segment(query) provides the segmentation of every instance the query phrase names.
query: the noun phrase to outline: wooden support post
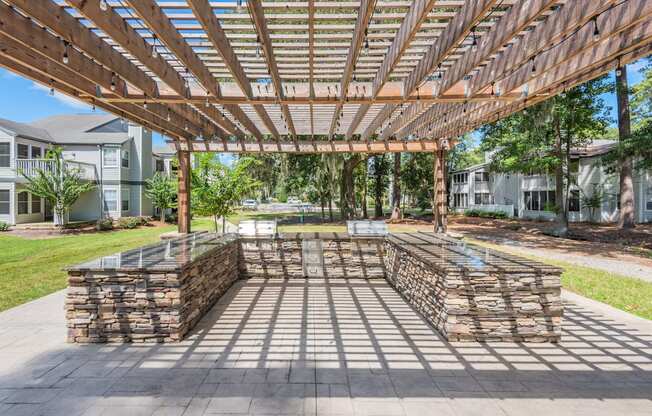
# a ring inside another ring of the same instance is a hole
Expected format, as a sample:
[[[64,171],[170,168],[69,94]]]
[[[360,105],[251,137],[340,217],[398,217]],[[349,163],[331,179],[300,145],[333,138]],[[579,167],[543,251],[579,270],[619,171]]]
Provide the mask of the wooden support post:
[[[435,152],[433,173],[434,179],[433,212],[434,231],[437,233],[445,233],[447,230],[447,199],[445,162],[446,150],[441,149]]]
[[[178,150],[177,153],[179,163],[178,176],[178,232],[182,234],[191,233],[190,214],[190,152]]]

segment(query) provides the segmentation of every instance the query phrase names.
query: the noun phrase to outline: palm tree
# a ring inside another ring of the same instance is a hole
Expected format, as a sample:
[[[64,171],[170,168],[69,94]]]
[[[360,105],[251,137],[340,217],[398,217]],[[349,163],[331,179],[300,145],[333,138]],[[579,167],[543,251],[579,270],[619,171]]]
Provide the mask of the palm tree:
[[[93,183],[82,180],[79,169],[74,169],[69,166],[63,158],[61,148],[57,147],[48,151],[45,158],[51,161],[50,167],[46,169],[36,169],[34,176],[27,176],[24,172],[20,172],[23,177],[28,181],[26,188],[29,192],[46,200],[54,207],[54,221],[55,225],[62,227],[67,223],[67,214],[72,206],[82,194],[88,192],[96,187]]]

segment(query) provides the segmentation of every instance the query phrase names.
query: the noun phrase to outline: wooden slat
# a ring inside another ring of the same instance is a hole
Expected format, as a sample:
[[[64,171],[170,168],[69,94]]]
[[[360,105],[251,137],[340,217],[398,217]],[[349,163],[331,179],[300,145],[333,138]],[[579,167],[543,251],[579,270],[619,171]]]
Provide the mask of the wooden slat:
[[[348,88],[350,84],[352,75],[354,73],[360,51],[364,41],[365,29],[369,27],[369,22],[374,10],[375,2],[372,0],[362,0],[357,14],[357,18],[352,40],[349,49],[343,76],[340,83],[340,100],[333,115],[328,135],[332,138],[334,132],[343,107],[343,101],[348,95]]]
[[[376,116],[365,130],[361,137],[361,140],[368,140],[376,131],[380,126],[392,113],[397,106],[392,104],[386,104],[383,108]]]
[[[247,4],[259,38],[261,43],[268,69],[277,95],[280,100],[285,98],[283,87],[271,42],[263,9],[259,1],[248,1]],[[287,106],[282,103],[281,108],[290,133],[296,137],[296,132],[291,115]]]
[[[499,0],[476,0],[478,1],[467,2],[465,5],[448,25],[448,30],[445,35],[437,38],[421,61],[404,83],[404,95],[407,96],[413,94],[426,78],[444,59],[447,55],[465,39],[472,29]]]
[[[372,96],[376,97],[389,78],[389,76],[405,51],[414,38],[421,25],[428,15],[431,9],[435,6],[436,0],[414,0],[405,17],[386,55],[373,81]]]

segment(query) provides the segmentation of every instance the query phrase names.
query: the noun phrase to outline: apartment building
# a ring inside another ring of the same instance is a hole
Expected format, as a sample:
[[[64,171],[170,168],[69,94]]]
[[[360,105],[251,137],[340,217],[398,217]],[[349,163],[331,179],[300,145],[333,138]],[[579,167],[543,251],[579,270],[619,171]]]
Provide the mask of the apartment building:
[[[98,184],[95,189],[81,196],[69,212],[69,221],[89,221],[104,217],[118,218],[126,216],[152,215],[154,211],[151,203],[144,195],[145,180],[151,177],[156,170],[169,173],[173,153],[171,149],[162,149],[153,154],[151,132],[143,127],[129,123],[113,115],[99,114],[53,116],[27,124],[0,119],[0,221],[12,224],[47,221],[52,220],[52,209],[44,200],[24,190],[27,181],[23,175],[33,175],[39,169],[47,169],[51,162],[45,159],[46,150],[57,145],[62,148],[64,158],[69,166],[78,169],[83,179]]]
[[[505,174],[489,171],[490,158],[489,154],[485,163],[451,173],[449,179],[451,184],[449,202],[451,209],[457,212],[462,212],[468,209],[511,212],[513,216],[529,219],[552,220],[556,216],[551,209],[555,204],[555,178],[547,172],[529,172]],[[597,140],[582,149],[572,149],[570,170],[574,180],[570,187],[569,220],[574,222],[585,221],[608,223],[617,221],[619,217],[619,180],[617,174],[609,173],[602,162],[602,158],[617,145],[613,141]],[[635,171],[634,178],[636,221],[640,223],[652,222],[652,172]],[[600,194],[598,207],[588,207],[585,198]]]

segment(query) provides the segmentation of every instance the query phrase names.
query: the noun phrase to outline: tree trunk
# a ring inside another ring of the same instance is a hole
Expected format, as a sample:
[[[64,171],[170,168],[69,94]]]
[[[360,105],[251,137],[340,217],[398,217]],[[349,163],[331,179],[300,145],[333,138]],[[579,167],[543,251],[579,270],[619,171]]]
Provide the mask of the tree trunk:
[[[217,235],[218,231],[218,216],[216,215],[214,215],[214,222],[215,232]]]
[[[392,212],[391,217],[393,220],[402,218],[401,217],[400,205],[401,201],[400,176],[401,170],[401,153],[394,153],[393,179],[393,183],[391,205]]]
[[[368,219],[367,201],[368,183],[368,159],[365,159],[364,173],[363,178],[363,182],[362,199],[361,203],[362,211],[362,215],[364,219]]]
[[[355,192],[354,171],[356,166],[361,160],[361,156],[358,154],[353,154],[350,159],[344,161],[342,172],[340,192],[340,207],[342,220],[346,220],[353,219],[355,215]]]
[[[226,221],[225,216],[222,216],[222,233],[224,234],[226,230],[225,231],[226,225]]]
[[[334,221],[332,205],[332,200],[333,202],[332,196],[333,195],[329,194],[328,202],[329,218],[329,219],[331,223]]]
[[[374,156],[374,198],[375,204],[374,213],[375,217],[382,217],[384,213],[383,212],[383,183],[382,166],[384,162],[385,154],[381,155]]]
[[[555,116],[555,152],[558,158],[558,163],[555,169],[555,197],[557,210],[556,221],[556,229],[554,230],[554,234],[560,237],[566,236],[568,233],[568,218],[567,211],[568,207],[564,192],[564,178],[563,163],[562,136],[558,118]]]
[[[622,229],[630,229],[635,227],[635,206],[633,180],[633,163],[632,158],[625,155],[620,161],[620,209],[618,225]],[[618,110],[618,117],[619,139],[621,142],[629,139],[631,132],[631,123],[630,119],[628,79],[626,66],[621,66],[616,72],[616,87]]]
[[[325,199],[323,193],[320,196],[321,213],[321,217],[322,221],[323,222],[325,218]]]

